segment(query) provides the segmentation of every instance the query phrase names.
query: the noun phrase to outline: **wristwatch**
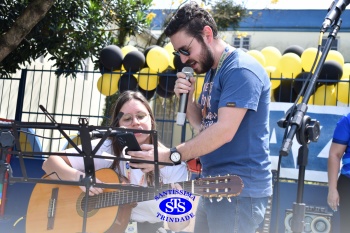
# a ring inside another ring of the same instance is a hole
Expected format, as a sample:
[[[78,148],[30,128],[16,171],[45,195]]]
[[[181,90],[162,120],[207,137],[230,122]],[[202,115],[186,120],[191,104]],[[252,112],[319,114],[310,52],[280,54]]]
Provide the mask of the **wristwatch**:
[[[173,165],[177,165],[181,164],[181,154],[177,151],[176,147],[174,147],[170,149],[170,160],[175,164]]]

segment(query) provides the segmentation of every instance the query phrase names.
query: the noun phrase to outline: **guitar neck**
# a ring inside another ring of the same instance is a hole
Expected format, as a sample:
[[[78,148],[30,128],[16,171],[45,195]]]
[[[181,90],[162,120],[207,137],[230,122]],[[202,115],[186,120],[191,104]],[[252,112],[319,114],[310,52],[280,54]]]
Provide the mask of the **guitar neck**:
[[[99,195],[92,196],[95,200],[95,208],[100,208],[136,202],[148,201],[149,200],[163,198],[169,195],[179,194],[194,199],[194,195],[199,196],[214,197],[218,197],[220,198],[225,197],[229,198],[240,194],[244,185],[240,177],[235,175],[227,175],[229,176],[213,177],[201,178],[197,180],[185,181],[179,183],[183,190],[179,190],[173,189],[170,184],[163,185],[159,189],[155,189],[151,191],[145,190],[141,186],[139,191],[121,190],[109,192],[105,192]]]
[[[121,190],[109,192],[105,192],[101,194],[93,196],[95,205],[95,208],[101,208],[113,206],[126,204],[130,203],[147,201],[149,200],[153,200],[157,197],[162,198],[170,194],[177,194],[167,190],[172,190],[171,184],[168,184],[161,186],[159,190],[149,191],[142,191],[142,187],[140,187],[140,191],[128,190]],[[186,181],[179,184],[183,187],[183,191],[190,192],[194,189],[194,182],[190,181]],[[178,191],[179,194],[182,191]]]

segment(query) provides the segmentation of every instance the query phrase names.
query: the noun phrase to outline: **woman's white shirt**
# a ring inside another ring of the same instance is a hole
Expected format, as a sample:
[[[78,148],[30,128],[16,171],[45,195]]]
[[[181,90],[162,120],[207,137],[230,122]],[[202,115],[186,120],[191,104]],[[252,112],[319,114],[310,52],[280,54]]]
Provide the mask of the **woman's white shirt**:
[[[158,211],[159,213],[158,201],[154,200],[139,202],[136,207],[132,209],[131,220],[138,222],[143,222],[147,221],[152,223],[162,221],[156,217]],[[187,168],[185,163],[175,166],[166,166],[160,169],[160,176],[164,184],[179,182],[188,180],[188,173]],[[139,169],[133,169],[129,168],[127,161],[120,161],[121,172],[123,176],[129,178],[130,183],[135,185],[148,186],[143,172]],[[113,149],[111,141],[112,140],[106,139],[102,145],[96,153],[96,155],[100,155],[110,157],[114,157],[113,153]],[[80,156],[67,156],[73,168],[74,168],[83,172],[85,170],[83,158]],[[94,158],[94,162],[95,170],[99,170],[104,168],[108,168],[113,164],[113,159],[101,158]],[[91,141],[92,149],[95,148],[100,139],[96,139]],[[76,153],[76,149],[72,148],[65,151],[68,153]]]

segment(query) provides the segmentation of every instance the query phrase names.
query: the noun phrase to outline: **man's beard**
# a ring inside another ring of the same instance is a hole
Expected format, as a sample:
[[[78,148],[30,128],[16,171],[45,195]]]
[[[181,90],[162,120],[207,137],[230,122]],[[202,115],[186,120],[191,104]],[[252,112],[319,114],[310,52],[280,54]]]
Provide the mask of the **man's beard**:
[[[207,72],[210,70],[214,63],[214,58],[213,54],[211,50],[206,44],[202,43],[201,44],[201,48],[202,50],[200,54],[200,59],[198,63],[199,63],[199,69],[195,69],[195,72],[198,74],[202,74]]]

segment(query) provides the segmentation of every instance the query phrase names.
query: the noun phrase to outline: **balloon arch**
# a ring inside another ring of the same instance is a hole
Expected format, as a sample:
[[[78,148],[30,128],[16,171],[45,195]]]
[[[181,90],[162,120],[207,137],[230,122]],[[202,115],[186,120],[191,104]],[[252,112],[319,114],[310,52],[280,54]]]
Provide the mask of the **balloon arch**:
[[[170,42],[163,47],[155,45],[149,46],[142,52],[135,47],[130,45],[120,48],[115,45],[109,45],[101,50],[99,59],[101,76],[98,80],[97,85],[98,90],[105,96],[110,96],[118,91],[122,92],[126,90],[139,90],[147,95],[148,99],[152,98],[155,93],[164,98],[168,98],[174,96],[174,86],[176,78],[176,72],[181,71],[184,66],[179,57],[173,55],[174,49]],[[312,69],[317,53],[317,48],[309,48],[305,49],[297,45],[291,45],[281,53],[276,47],[268,46],[260,50],[249,50],[245,52],[252,56],[264,67],[270,78],[271,82],[271,96],[273,101],[284,102],[294,102],[308,76],[313,72]],[[320,74],[312,96],[309,101],[310,104],[323,105],[337,105],[337,101],[348,104],[350,99],[349,90],[350,63],[345,63],[344,58],[340,52],[334,50],[330,50]],[[204,79],[204,75],[197,75],[196,92],[197,97],[199,96]]]

